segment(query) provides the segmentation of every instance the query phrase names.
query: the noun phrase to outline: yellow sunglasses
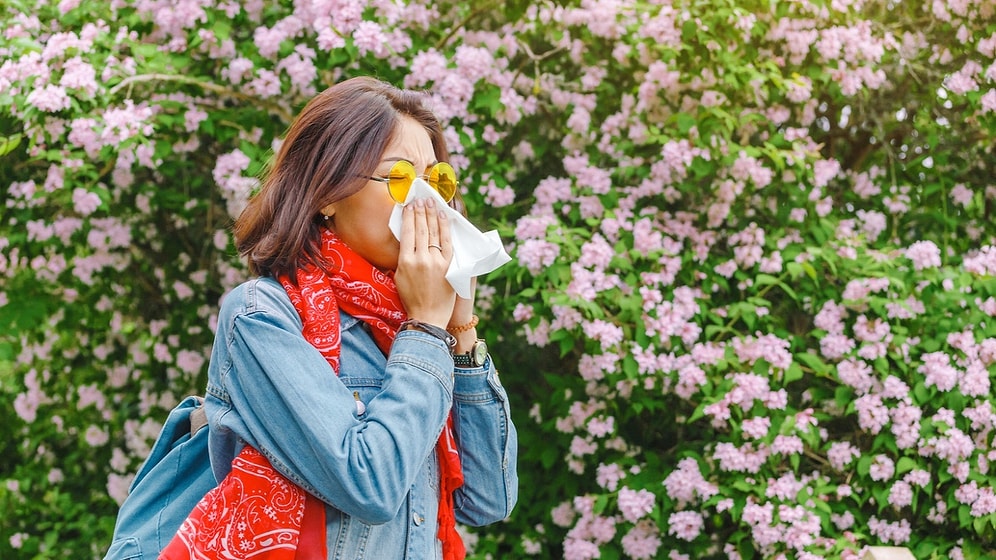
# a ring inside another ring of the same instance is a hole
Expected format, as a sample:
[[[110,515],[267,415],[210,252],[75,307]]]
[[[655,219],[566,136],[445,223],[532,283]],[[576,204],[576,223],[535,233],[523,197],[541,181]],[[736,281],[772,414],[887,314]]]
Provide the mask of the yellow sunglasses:
[[[386,184],[393,200],[400,204],[404,204],[413,181],[420,176],[411,162],[404,160],[400,160],[394,163],[385,177],[371,176],[364,176],[364,178]],[[455,196],[458,183],[455,172],[451,165],[445,162],[439,162],[432,166],[427,173],[421,176],[432,188],[438,192],[445,202],[450,202]]]

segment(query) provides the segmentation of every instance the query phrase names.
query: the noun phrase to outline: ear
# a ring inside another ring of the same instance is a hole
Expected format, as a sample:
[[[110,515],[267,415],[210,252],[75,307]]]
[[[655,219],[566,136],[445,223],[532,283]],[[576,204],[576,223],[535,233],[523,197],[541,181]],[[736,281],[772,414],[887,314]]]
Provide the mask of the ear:
[[[328,220],[332,218],[335,212],[336,206],[335,204],[330,204],[325,207],[321,209],[321,213],[326,220]]]

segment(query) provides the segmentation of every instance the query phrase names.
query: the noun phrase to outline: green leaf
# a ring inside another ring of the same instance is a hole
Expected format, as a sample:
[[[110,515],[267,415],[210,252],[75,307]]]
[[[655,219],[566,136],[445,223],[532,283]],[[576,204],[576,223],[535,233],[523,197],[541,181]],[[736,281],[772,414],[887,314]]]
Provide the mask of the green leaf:
[[[682,136],[686,135],[692,128],[698,125],[698,122],[694,115],[686,113],[678,113],[675,118],[678,131]]]
[[[793,362],[785,372],[784,381],[786,384],[804,378],[804,373],[801,367],[797,363]]]
[[[802,268],[805,272],[812,280],[817,281],[817,273],[815,269],[809,262],[804,262],[801,264]]]
[[[21,134],[15,134],[13,135],[4,137],[0,137],[0,157],[7,155],[16,149],[20,143],[22,136]]]
[[[896,470],[896,474],[903,474],[907,472],[911,471],[917,468],[918,466],[917,462],[913,459],[909,457],[904,456],[899,459],[897,463]]]
[[[823,361],[820,357],[811,352],[801,352],[793,355],[794,361],[801,362],[820,375],[826,375],[830,370],[830,366]]]

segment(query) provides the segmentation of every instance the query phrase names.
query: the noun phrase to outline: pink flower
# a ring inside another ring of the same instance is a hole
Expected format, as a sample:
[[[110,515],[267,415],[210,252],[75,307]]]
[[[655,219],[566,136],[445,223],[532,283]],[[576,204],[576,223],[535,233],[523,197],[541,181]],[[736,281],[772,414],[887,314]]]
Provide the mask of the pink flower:
[[[98,88],[94,66],[84,61],[78,56],[67,61],[64,65],[64,73],[59,83],[60,86],[67,89],[76,89],[81,90],[89,96],[94,95]]]
[[[587,425],[590,436],[601,438],[611,434],[615,431],[614,422],[614,418],[610,416],[606,418],[592,418]]]
[[[777,479],[768,480],[767,488],[764,495],[769,498],[776,498],[782,500],[788,500],[792,499],[805,487],[805,483],[797,479],[794,473],[787,473]]]
[[[903,480],[909,483],[909,484],[918,486],[922,488],[927,486],[931,480],[931,476],[929,472],[921,469],[917,469],[912,471],[911,471],[905,475]]]
[[[199,373],[205,361],[203,354],[189,350],[182,349],[177,353],[176,362],[177,367],[186,373],[193,375]]]
[[[978,360],[972,360],[968,365],[965,370],[959,381],[959,389],[965,396],[983,397],[990,394],[991,383],[988,370],[984,364]]]
[[[915,270],[923,270],[927,268],[935,268],[941,266],[940,249],[931,241],[917,241],[906,250],[905,256],[913,262],[913,266]]]
[[[950,195],[951,199],[956,203],[966,208],[972,200],[974,194],[972,190],[963,183],[958,183],[951,188]]]
[[[551,511],[551,519],[556,526],[563,527],[569,527],[574,523],[575,515],[575,511],[570,502],[565,501],[556,507]]]
[[[662,543],[659,537],[658,529],[656,525],[648,520],[641,520],[620,540],[625,554],[630,558],[637,560],[648,560],[655,557]]]
[[[760,439],[766,436],[771,425],[770,417],[755,417],[742,421],[742,428],[744,433],[753,439]]]
[[[78,213],[84,216],[90,215],[99,208],[101,201],[98,195],[83,188],[76,188],[73,192],[72,197],[74,208]]]
[[[889,421],[889,416],[888,409],[883,403],[880,395],[874,394],[867,394],[860,397],[853,402],[858,413],[858,423],[861,428],[868,431],[873,434],[879,434]]]
[[[313,49],[304,48],[299,46],[295,51],[280,61],[277,65],[277,70],[285,72],[288,76],[293,87],[304,95],[313,95],[315,91],[315,87],[313,83],[317,76],[317,69],[314,64],[313,59],[315,55]]]
[[[703,386],[707,383],[708,379],[705,373],[701,368],[694,364],[688,364],[678,369],[678,381],[674,389],[675,393],[682,398],[689,399]]]
[[[567,538],[564,543],[564,560],[589,560],[601,557],[599,548],[595,543],[575,538]]]
[[[519,322],[524,322],[530,320],[534,315],[534,308],[531,306],[522,303],[518,303],[513,311],[513,319]]]
[[[599,234],[595,234],[590,241],[586,242],[581,248],[581,254],[577,262],[580,265],[589,268],[598,268],[603,269],[608,267],[611,261],[616,255],[614,248]]]
[[[957,95],[963,95],[970,91],[977,91],[979,88],[978,84],[973,78],[970,73],[960,70],[948,76],[944,85],[949,91]]]
[[[697,495],[704,500],[710,498],[718,493],[718,488],[704,479],[699,468],[697,461],[692,458],[684,458],[679,461],[677,468],[668,475],[663,482],[669,497],[683,505],[692,503]]]
[[[733,178],[743,181],[750,179],[754,184],[757,189],[761,189],[769,185],[773,178],[773,174],[772,170],[763,166],[759,160],[747,155],[746,152],[740,152],[738,158],[734,163],[730,170],[730,174]]]
[[[241,150],[237,149],[229,153],[219,156],[212,172],[215,181],[222,191],[227,191],[238,192],[242,189],[241,185],[242,173],[248,167],[251,162],[250,158],[244,154]]]
[[[635,523],[641,518],[653,511],[656,498],[653,493],[645,489],[638,490],[633,490],[624,485],[619,491],[618,496],[618,509],[626,520]]]
[[[570,445],[570,454],[576,457],[580,457],[594,453],[598,448],[597,444],[587,439],[582,438],[578,436],[574,436]]]
[[[596,468],[596,482],[603,488],[610,491],[615,491],[618,486],[618,482],[625,477],[625,472],[622,467],[615,463],[607,465],[603,463]]]
[[[996,111],[996,89],[989,89],[980,99],[981,108],[983,113],[988,113]]]
[[[881,454],[874,456],[872,465],[870,466],[869,473],[870,478],[875,481],[879,481],[886,480],[892,477],[895,471],[895,464],[888,456]]]
[[[84,440],[92,447],[97,447],[102,446],[109,441],[109,436],[106,431],[94,425],[90,425],[85,432]]]
[[[787,82],[787,88],[786,97],[788,100],[798,104],[808,101],[812,95],[812,82],[808,77],[800,76]]]
[[[744,506],[742,515],[743,521],[753,526],[760,526],[769,525],[773,522],[774,505],[770,503],[762,505],[750,501]]]
[[[886,521],[880,520],[875,517],[871,517],[868,522],[868,527],[869,531],[873,536],[878,537],[882,542],[899,545],[905,543],[909,540],[911,533],[911,527],[909,521],[905,519],[899,521],[895,523],[890,523]]]
[[[832,467],[838,471],[842,471],[855,459],[861,456],[860,450],[848,442],[835,442],[828,448],[827,457]]]
[[[118,503],[120,506],[128,495],[131,483],[134,478],[134,475],[123,476],[112,472],[108,477],[107,486],[108,495]]]
[[[832,159],[827,160],[818,160],[813,163],[813,183],[815,187],[820,188],[826,187],[841,171],[841,167],[839,161]]]
[[[694,540],[701,532],[704,527],[704,520],[701,513],[693,511],[679,511],[671,514],[668,519],[668,534],[673,535],[683,540],[690,541]]]
[[[749,364],[753,364],[757,361],[762,359],[769,363],[774,369],[786,370],[792,364],[792,357],[788,349],[790,345],[789,341],[772,334],[764,334],[757,338],[748,337],[741,339],[735,337],[732,344],[738,358]]]
[[[968,272],[981,275],[988,275],[992,276],[996,275],[996,250],[993,246],[987,245],[980,248],[976,254],[966,257],[963,262],[964,269]]]
[[[48,84],[43,88],[33,90],[27,97],[26,101],[40,110],[47,112],[55,112],[70,108],[70,99],[66,92],[64,87],[53,84]]]
[[[873,376],[874,372],[870,364],[865,361],[854,358],[849,358],[837,364],[837,375],[841,382],[856,389],[860,395],[869,392],[873,387],[876,380]]]
[[[241,56],[231,60],[226,67],[220,70],[220,76],[233,84],[239,84],[249,77],[253,75],[254,63],[249,59]]]
[[[854,526],[855,520],[853,513],[848,511],[842,514],[831,514],[830,518],[835,527],[844,532]]]
[[[888,499],[889,503],[898,509],[912,504],[913,496],[912,488],[909,483],[902,481],[896,481],[893,485],[890,491]]]
[[[769,456],[769,451],[763,447],[755,450],[752,444],[746,444],[739,448],[728,442],[721,442],[716,445],[713,458],[719,461],[720,469],[731,472],[738,472],[757,473]]]
[[[271,70],[267,69],[259,69],[257,73],[257,77],[250,81],[245,87],[247,92],[264,98],[275,97],[282,94],[282,87],[279,76]]]
[[[843,319],[846,317],[847,311],[845,307],[833,301],[828,301],[823,304],[821,309],[814,318],[814,325],[818,328],[826,331],[830,333],[843,333],[844,325]]]
[[[804,447],[802,440],[798,436],[792,435],[777,435],[771,445],[771,451],[774,453],[778,453],[786,455],[802,454]]]
[[[942,352],[931,352],[922,356],[923,364],[919,366],[917,371],[924,374],[926,387],[935,386],[942,391],[950,391],[955,387],[958,381],[958,373],[956,369],[950,365],[950,360],[948,355]]]
[[[256,46],[259,53],[262,57],[272,59],[276,57],[280,48],[280,45],[285,39],[289,39],[284,28],[278,25],[271,29],[264,26],[258,27],[254,30],[253,37],[253,42]]]
[[[822,355],[829,360],[836,360],[842,358],[855,349],[856,345],[855,341],[849,337],[843,334],[828,334],[820,340],[820,350]]]
[[[984,517],[996,512],[996,495],[991,487],[979,489],[978,495],[972,504],[971,513],[972,517]]]
[[[361,56],[371,53],[378,58],[385,58],[389,53],[386,46],[387,38],[384,34],[380,25],[371,21],[363,21],[358,24],[353,32],[353,36],[354,44],[358,50]]]

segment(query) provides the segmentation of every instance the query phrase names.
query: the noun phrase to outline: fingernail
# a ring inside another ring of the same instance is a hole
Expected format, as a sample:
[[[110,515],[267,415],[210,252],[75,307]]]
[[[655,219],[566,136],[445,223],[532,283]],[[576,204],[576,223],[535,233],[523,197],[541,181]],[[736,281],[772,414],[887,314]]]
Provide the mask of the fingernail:
[[[435,205],[434,200],[432,199],[425,199],[425,203],[427,208],[433,208]]]

